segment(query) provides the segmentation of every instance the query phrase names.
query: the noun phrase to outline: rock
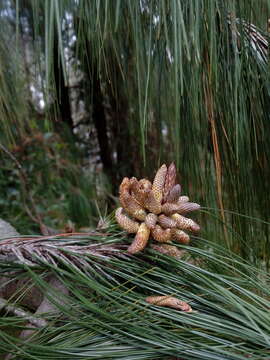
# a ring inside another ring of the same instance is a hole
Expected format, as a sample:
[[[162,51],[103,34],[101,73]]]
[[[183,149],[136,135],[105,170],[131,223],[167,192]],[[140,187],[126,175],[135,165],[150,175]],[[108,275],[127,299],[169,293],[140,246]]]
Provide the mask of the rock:
[[[0,240],[6,238],[11,237],[18,236],[20,235],[12,225],[11,225],[7,222],[1,219],[0,220]]]

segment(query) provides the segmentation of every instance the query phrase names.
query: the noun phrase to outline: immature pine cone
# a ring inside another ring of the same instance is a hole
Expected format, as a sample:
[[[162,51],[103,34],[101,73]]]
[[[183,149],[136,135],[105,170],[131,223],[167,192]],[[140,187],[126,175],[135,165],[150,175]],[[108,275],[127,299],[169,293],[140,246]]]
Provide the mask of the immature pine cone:
[[[181,186],[176,183],[176,168],[173,162],[168,168],[164,163],[156,173],[153,183],[146,179],[137,180],[134,176],[130,179],[125,177],[122,182],[119,189],[119,199],[122,206],[116,210],[116,219],[119,225],[125,230],[130,233],[137,233],[132,243],[128,248],[128,252],[133,254],[143,250],[146,246],[150,237],[160,243],[166,243],[166,247],[174,241],[184,244],[189,244],[190,240],[189,235],[184,231],[198,232],[200,229],[199,225],[192,220],[184,216],[187,213],[199,209],[201,205],[190,202],[188,196],[181,196]]]

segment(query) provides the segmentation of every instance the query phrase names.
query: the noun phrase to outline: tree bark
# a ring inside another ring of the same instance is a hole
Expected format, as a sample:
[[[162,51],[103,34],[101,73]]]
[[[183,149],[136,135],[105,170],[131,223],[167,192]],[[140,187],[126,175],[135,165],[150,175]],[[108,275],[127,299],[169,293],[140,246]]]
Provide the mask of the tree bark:
[[[55,29],[54,45],[53,52],[53,63],[54,75],[56,95],[56,104],[58,116],[58,120],[56,125],[62,125],[61,122],[67,124],[71,131],[73,130],[73,124],[71,108],[69,94],[69,88],[67,84],[65,84],[64,77],[64,70],[62,62],[60,57],[58,33]]]
[[[105,172],[109,177],[112,182],[114,182],[114,168],[112,158],[112,150],[109,143],[108,130],[107,121],[104,107],[103,96],[101,89],[101,85],[96,68],[92,70],[92,77],[89,70],[88,74],[92,83],[92,93],[93,91],[92,100],[92,105],[93,109],[92,114],[93,120],[97,133],[98,141],[100,149],[100,155],[103,166]]]

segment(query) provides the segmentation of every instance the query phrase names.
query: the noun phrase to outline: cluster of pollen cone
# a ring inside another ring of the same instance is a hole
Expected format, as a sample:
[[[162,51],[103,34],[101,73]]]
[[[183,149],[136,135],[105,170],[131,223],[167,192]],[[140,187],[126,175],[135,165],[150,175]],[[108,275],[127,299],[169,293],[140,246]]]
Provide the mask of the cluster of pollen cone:
[[[120,185],[119,196],[121,207],[116,210],[116,219],[121,228],[130,233],[136,234],[132,244],[128,247],[128,252],[134,254],[144,249],[151,238],[159,243],[158,250],[165,253],[173,254],[176,248],[170,244],[174,241],[184,244],[189,244],[190,238],[187,232],[199,232],[200,226],[192,220],[186,217],[186,213],[199,209],[200,205],[190,202],[188,196],[181,196],[181,186],[176,183],[176,168],[173,162],[169,167],[164,164],[158,170],[152,183],[146,179],[137,180],[135,177],[129,178],[125,177]]]

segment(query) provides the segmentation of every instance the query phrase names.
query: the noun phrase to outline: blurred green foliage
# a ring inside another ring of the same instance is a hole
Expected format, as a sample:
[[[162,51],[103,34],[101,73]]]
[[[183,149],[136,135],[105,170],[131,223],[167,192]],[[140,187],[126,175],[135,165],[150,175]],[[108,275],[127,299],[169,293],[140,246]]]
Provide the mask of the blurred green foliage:
[[[22,190],[25,185],[21,178],[21,174],[16,165],[7,155],[1,156],[0,161],[1,170],[0,175],[1,209],[0,216],[8,220],[22,233],[40,232],[39,227],[29,217],[24,202],[34,218],[37,215],[35,211],[39,214],[43,222],[50,227],[60,230],[64,228],[69,220],[75,223],[77,229],[81,227],[96,227],[99,215],[98,211],[104,211],[106,192],[106,186],[101,176],[83,169],[83,157],[78,149],[65,141],[59,134],[50,132],[35,132],[24,138],[22,142],[10,148],[13,154],[21,165],[27,178],[27,182],[30,186],[31,195],[34,200],[35,210],[29,200],[29,195]],[[98,202],[100,209],[96,208]],[[96,190],[102,187],[102,191]]]

